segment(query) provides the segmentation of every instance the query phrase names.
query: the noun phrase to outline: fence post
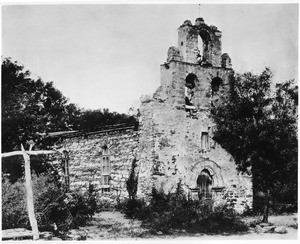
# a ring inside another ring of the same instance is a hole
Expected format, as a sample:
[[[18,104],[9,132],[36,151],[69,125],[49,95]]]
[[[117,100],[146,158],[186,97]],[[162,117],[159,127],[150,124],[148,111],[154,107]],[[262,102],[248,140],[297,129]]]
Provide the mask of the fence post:
[[[31,176],[30,165],[30,157],[26,152],[22,144],[21,145],[21,149],[23,153],[23,157],[25,162],[25,173],[27,202],[28,213],[33,235],[33,240],[35,240],[39,239],[39,234],[37,222],[36,217],[35,219],[34,204],[33,193]]]

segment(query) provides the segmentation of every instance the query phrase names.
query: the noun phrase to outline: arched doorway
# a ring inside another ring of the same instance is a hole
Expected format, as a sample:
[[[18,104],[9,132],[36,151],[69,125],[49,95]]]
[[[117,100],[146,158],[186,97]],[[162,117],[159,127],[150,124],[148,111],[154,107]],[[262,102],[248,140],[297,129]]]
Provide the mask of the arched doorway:
[[[197,179],[197,183],[198,193],[199,199],[204,199],[211,198],[212,196],[212,189],[213,179],[211,175],[207,169],[203,169]]]

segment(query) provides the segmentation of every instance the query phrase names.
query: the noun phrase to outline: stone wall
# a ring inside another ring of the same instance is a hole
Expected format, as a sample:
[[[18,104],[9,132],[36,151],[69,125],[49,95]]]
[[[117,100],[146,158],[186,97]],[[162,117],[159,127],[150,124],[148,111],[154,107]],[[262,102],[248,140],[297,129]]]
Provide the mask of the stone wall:
[[[86,191],[91,183],[92,184],[97,193],[98,199],[107,199],[115,203],[117,197],[123,198],[128,196],[125,183],[128,178],[132,162],[137,153],[138,139],[138,132],[131,129],[107,132],[101,134],[101,132],[88,135],[77,136],[69,138],[63,139],[62,143],[56,144],[55,149],[60,150],[65,150],[69,152],[69,164],[70,186],[70,190],[78,189],[82,191]],[[103,163],[104,149],[107,146],[111,166],[110,169],[110,192],[103,192],[102,165]],[[58,157],[57,160],[54,164],[59,165],[60,161]]]
[[[195,198],[200,197],[199,177],[204,171],[211,177],[210,190],[215,203],[228,202],[235,206],[236,210],[243,211],[247,206],[252,207],[252,184],[250,176],[242,175],[237,171],[233,158],[219,145],[212,140],[215,126],[211,117],[211,110],[214,106],[222,101],[223,96],[227,94],[234,72],[231,68],[231,61],[228,54],[222,55],[222,68],[221,64],[221,33],[215,26],[207,26],[202,18],[198,18],[194,26],[187,20],[178,30],[178,47],[168,48],[167,62],[161,65],[161,85],[153,95],[142,97],[141,102],[138,133],[132,129],[122,130],[113,130],[103,133],[92,133],[65,139],[57,147],[69,151],[70,163],[70,184],[72,189],[77,188],[85,191],[91,182],[96,189],[99,199],[105,198],[115,203],[117,197],[123,198],[127,196],[126,184],[133,159],[137,159],[138,187],[138,196],[148,198],[153,187],[163,189],[166,193],[175,191],[178,182],[181,182],[186,193]],[[111,165],[109,184],[111,191],[104,191],[102,166],[107,146]],[[204,65],[197,60],[199,34],[203,41],[203,54],[209,62]],[[187,105],[187,91],[193,96],[192,105]],[[192,77],[193,86],[189,86],[188,77]]]
[[[215,203],[229,202],[235,206],[236,210],[243,211],[247,206],[252,207],[252,186],[251,177],[239,174],[233,159],[222,147],[212,140],[214,128],[214,124],[211,118],[211,109],[214,104],[222,102],[222,98],[228,91],[231,79],[234,73],[232,69],[226,69],[218,67],[203,67],[198,64],[188,63],[169,59],[169,61],[161,66],[161,85],[153,96],[142,100],[140,123],[140,136],[138,149],[139,155],[139,184],[138,195],[145,197],[150,195],[152,187],[163,189],[166,193],[174,191],[179,181],[183,184],[184,189],[190,196],[198,198],[198,190],[197,180],[202,170],[207,170],[213,178],[212,195]],[[192,73],[197,77],[194,89],[194,109],[192,113],[186,110],[185,91],[186,77]],[[215,78],[221,81],[217,91],[212,92],[212,82]],[[203,134],[208,135],[208,145],[203,145]]]
[[[165,102],[181,107],[185,104],[185,81],[187,76],[192,73],[196,75],[198,79],[196,83],[196,87],[194,89],[195,97],[194,99],[196,108],[202,110],[211,108],[212,92],[211,87],[211,83],[214,78],[218,77],[222,80],[222,84],[220,86],[219,95],[225,94],[228,90],[231,77],[234,73],[232,69],[226,69],[211,67],[203,67],[196,64],[192,64],[176,61],[170,61],[170,62],[161,66],[161,85],[158,89],[153,96],[153,98],[161,102]]]
[[[221,67],[221,41],[222,33],[218,30],[216,26],[208,26],[201,17],[195,20],[195,25],[192,25],[191,20],[186,20],[178,29],[178,47],[182,55],[184,62],[191,63],[197,63],[198,55],[200,51],[201,56],[205,59],[208,64],[214,67]],[[202,39],[203,46],[199,46],[198,37]]]
[[[141,106],[141,124],[139,149],[139,187],[138,194],[141,196],[148,196],[153,188],[162,189],[167,193],[175,190],[178,182],[181,181],[186,192],[197,197],[197,178],[204,169],[208,169],[213,178],[213,193],[215,201],[230,201],[235,204],[237,210],[241,210],[247,205],[252,207],[252,195],[251,178],[237,173],[235,164],[231,156],[219,145],[212,140],[214,125],[209,117],[209,112],[197,112],[197,119],[186,116],[186,110],[174,108],[171,104],[161,103],[154,99],[152,101],[145,103]],[[209,145],[205,150],[202,146],[201,137],[202,132],[207,132],[209,136]]]

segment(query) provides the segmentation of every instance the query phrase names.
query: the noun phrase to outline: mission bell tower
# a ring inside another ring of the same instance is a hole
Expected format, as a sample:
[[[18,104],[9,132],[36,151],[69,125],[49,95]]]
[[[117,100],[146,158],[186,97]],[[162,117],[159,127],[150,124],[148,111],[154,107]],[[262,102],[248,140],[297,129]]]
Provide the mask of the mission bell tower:
[[[140,124],[139,150],[139,183],[138,194],[144,196],[150,195],[152,187],[163,190],[167,193],[175,190],[178,182],[182,184],[187,194],[197,198],[213,198],[215,202],[224,201],[232,201],[237,210],[241,211],[247,206],[252,207],[252,183],[250,177],[238,174],[233,158],[224,149],[213,140],[214,123],[210,116],[214,106],[222,101],[222,97],[228,92],[234,73],[231,64],[231,59],[227,53],[222,54],[221,31],[213,25],[208,26],[202,18],[197,18],[194,25],[187,19],[178,29],[178,47],[171,46],[168,50],[166,62],[161,65],[161,85],[153,95],[142,97]]]

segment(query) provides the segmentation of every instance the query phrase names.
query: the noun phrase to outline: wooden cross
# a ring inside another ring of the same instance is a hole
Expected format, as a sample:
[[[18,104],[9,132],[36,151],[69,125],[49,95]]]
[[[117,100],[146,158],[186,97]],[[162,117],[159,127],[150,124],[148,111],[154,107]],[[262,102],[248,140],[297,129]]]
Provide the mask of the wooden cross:
[[[21,145],[21,151],[16,151],[4,153],[0,154],[2,155],[0,156],[4,158],[7,157],[19,155],[23,155],[23,156],[25,163],[25,180],[26,186],[27,204],[28,214],[33,235],[33,240],[38,240],[39,238],[39,232],[36,218],[35,217],[34,207],[33,194],[31,175],[30,166],[30,155],[51,154],[58,153],[58,151],[47,150],[37,151],[32,151],[32,148],[34,144],[33,142],[28,143],[30,144],[29,151],[25,151],[25,150],[22,144]]]

